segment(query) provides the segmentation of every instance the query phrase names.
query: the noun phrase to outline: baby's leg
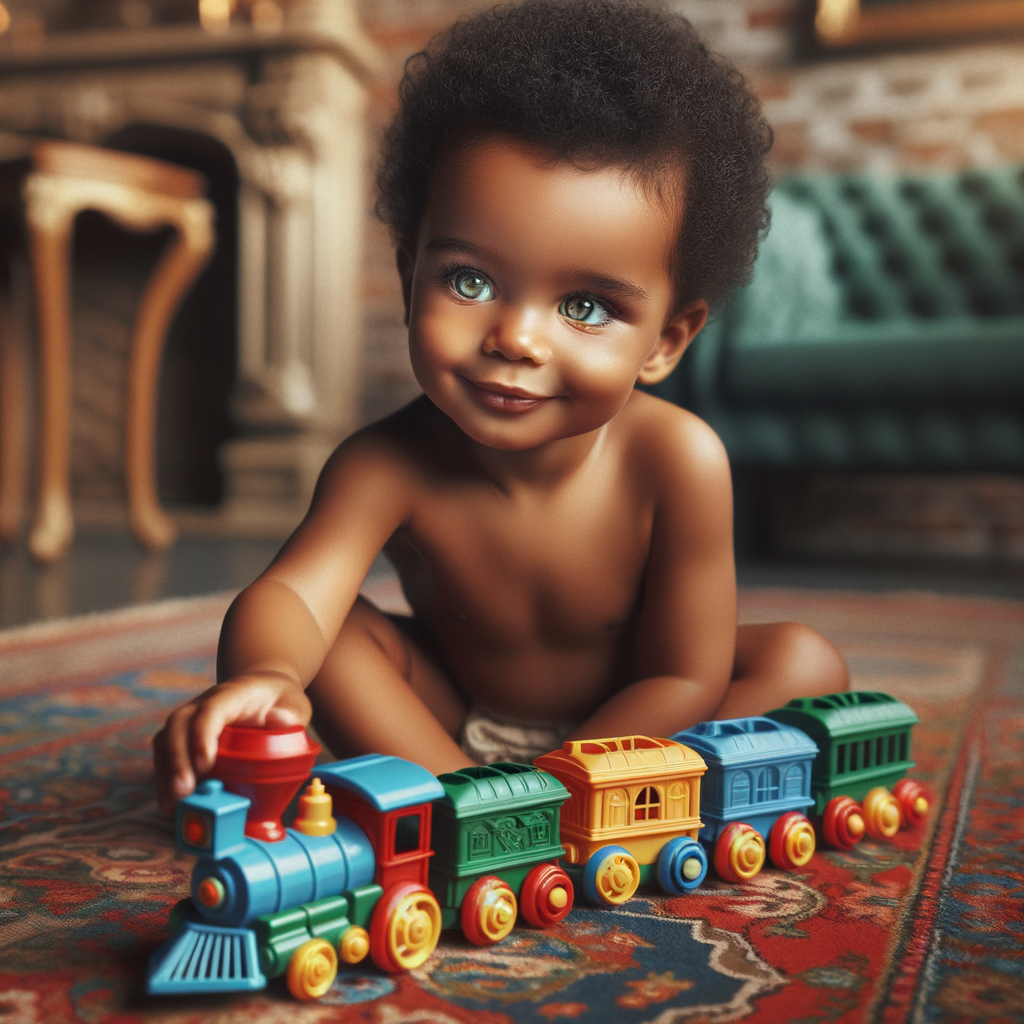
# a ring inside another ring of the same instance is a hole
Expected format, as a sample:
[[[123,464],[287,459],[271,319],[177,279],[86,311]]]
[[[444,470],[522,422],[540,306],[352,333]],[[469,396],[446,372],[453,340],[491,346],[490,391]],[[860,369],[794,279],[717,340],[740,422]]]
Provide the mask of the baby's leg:
[[[313,728],[338,758],[370,753],[392,754],[411,760],[438,774],[474,763],[460,749],[456,740],[467,711],[466,702],[425,641],[418,638],[415,621],[405,631],[363,598],[357,600],[321,669],[306,691],[313,706]]]
[[[849,673],[843,657],[834,645],[811,627],[792,622],[781,623],[740,625],[738,629],[736,657],[732,679],[726,697],[714,717],[722,719],[759,715],[783,705],[792,698],[819,696],[849,689]]]

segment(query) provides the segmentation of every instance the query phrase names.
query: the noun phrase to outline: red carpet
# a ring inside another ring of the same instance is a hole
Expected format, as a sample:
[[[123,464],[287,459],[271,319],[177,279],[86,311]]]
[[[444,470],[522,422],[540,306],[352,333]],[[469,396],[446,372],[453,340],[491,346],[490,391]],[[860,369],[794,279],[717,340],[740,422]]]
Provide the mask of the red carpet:
[[[575,908],[563,924],[545,933],[519,927],[501,945],[482,951],[452,933],[423,968],[409,976],[386,976],[371,968],[345,971],[321,1004],[295,1004],[276,983],[257,996],[157,1000],[143,995],[145,962],[162,937],[167,908],[186,893],[191,859],[174,851],[170,826],[156,816],[149,741],[168,710],[208,684],[224,598],[177,602],[0,634],[0,1020],[7,1024],[66,1022],[334,1022],[642,1022],[1018,1022],[1024,1017],[1024,809],[1018,777],[1024,742],[1024,604],[915,595],[879,596],[759,591],[743,595],[744,620],[794,618],[812,623],[838,642],[850,661],[857,688],[885,690],[912,704],[922,720],[915,733],[916,775],[931,784],[938,801],[929,823],[886,845],[865,841],[848,853],[819,852],[802,873],[767,870],[744,887],[710,880],[692,895],[670,898],[646,889],[619,911]]]

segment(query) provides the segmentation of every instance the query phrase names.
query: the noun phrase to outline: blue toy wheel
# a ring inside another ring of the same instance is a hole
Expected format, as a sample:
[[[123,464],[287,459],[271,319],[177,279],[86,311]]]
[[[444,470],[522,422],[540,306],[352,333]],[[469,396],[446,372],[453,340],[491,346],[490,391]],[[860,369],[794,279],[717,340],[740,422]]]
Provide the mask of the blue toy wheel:
[[[583,873],[583,893],[587,900],[594,905],[618,905],[627,901],[635,892],[640,880],[640,870],[636,859],[625,848],[615,845],[608,845],[597,850],[588,860]]]
[[[670,840],[661,850],[657,864],[657,877],[662,890],[669,894],[678,895],[692,891],[704,880],[708,869],[707,855],[703,847],[694,839],[683,836],[677,836]]]

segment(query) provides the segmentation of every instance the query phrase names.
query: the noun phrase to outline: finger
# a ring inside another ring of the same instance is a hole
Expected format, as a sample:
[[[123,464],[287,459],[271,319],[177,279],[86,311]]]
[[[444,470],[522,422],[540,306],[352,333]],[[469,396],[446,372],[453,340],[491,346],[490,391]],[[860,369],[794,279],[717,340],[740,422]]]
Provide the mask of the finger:
[[[188,739],[189,724],[195,714],[196,706],[191,702],[177,709],[169,716],[164,728],[154,740],[154,753],[158,786],[158,797],[162,792],[168,810],[173,809],[174,802],[192,792],[195,785],[195,776],[190,759]]]
[[[297,725],[307,726],[312,716],[312,708],[309,699],[304,691],[291,688],[287,688],[282,693],[277,702],[266,714],[265,724],[270,727],[281,728]]]
[[[298,691],[300,701],[306,699],[296,684],[285,678],[267,677],[243,677],[219,684],[204,695],[191,722],[190,741],[193,763],[200,774],[204,774],[212,769],[217,757],[218,740],[225,726],[231,724],[265,726],[268,708],[273,708],[287,688]],[[294,706],[294,700],[285,702]]]

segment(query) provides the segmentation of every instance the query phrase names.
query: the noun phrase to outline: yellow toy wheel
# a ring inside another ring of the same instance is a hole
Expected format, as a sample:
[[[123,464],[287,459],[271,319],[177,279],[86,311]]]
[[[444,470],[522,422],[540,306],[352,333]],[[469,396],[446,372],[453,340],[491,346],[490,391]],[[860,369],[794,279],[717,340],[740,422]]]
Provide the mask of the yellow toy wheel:
[[[289,961],[287,971],[287,985],[290,992],[296,999],[307,1001],[320,998],[328,991],[337,974],[338,960],[333,946],[324,939],[317,938],[307,941],[295,950]]]
[[[766,849],[763,837],[752,827],[743,823],[733,822],[724,829],[716,842],[714,854],[714,865],[717,872],[723,879],[734,882],[747,881],[755,877],[760,871],[765,861]]]
[[[438,902],[430,890],[414,882],[400,883],[383,896],[375,908],[370,925],[370,954],[379,968],[392,972],[410,970],[422,965],[435,949],[441,933],[441,914]]]
[[[338,955],[341,960],[348,964],[355,964],[360,962],[368,955],[370,948],[369,936],[366,930],[358,926],[353,925],[344,932],[339,943]]]
[[[866,833],[875,839],[890,839],[898,832],[902,820],[900,806],[895,797],[885,787],[876,787],[867,793],[863,802]]]
[[[640,869],[637,861],[625,848],[618,846],[607,846],[598,850],[590,857],[584,870],[583,891],[589,901],[596,904],[620,905],[632,897],[640,883]]]
[[[514,926],[518,910],[515,894],[504,881],[494,876],[484,876],[473,883],[463,899],[461,910],[461,926],[467,939],[477,945],[491,945],[506,937]]]

